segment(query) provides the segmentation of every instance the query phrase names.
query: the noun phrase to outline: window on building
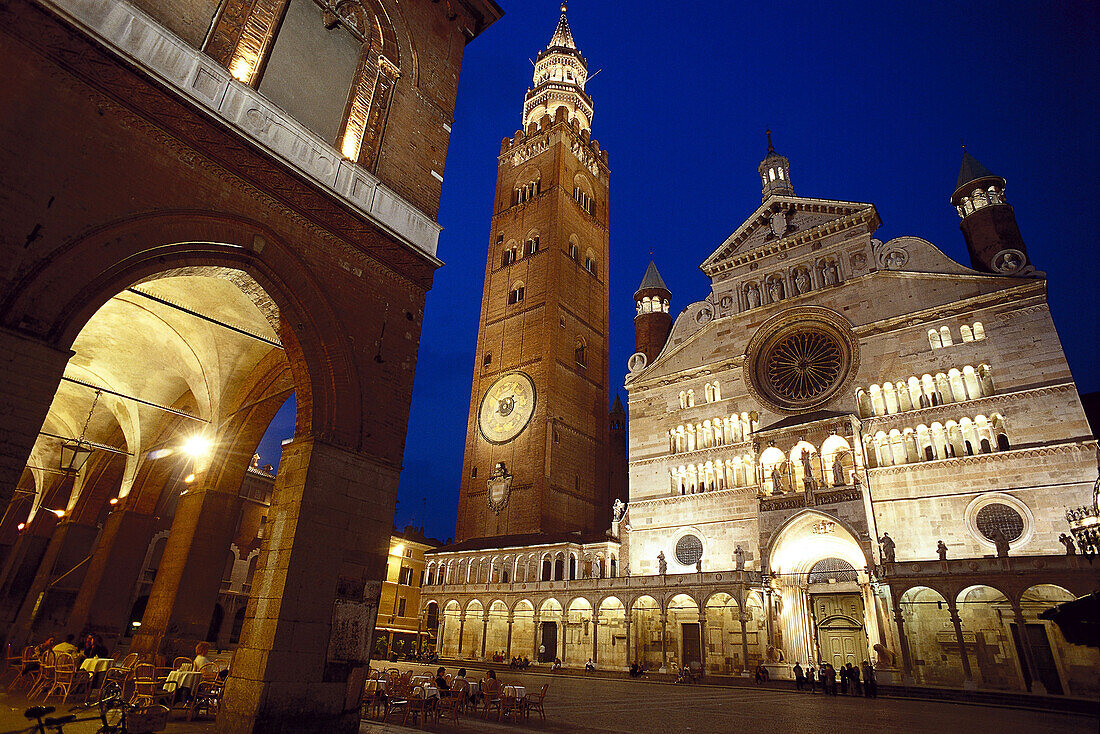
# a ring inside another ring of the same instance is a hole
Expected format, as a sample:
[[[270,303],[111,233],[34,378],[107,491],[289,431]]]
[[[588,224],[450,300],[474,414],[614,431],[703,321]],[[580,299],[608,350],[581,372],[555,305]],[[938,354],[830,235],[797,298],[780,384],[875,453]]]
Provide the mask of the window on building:
[[[477,467],[473,467],[471,470],[471,478],[477,478]]]
[[[491,353],[486,353],[483,358],[483,366],[490,366],[492,362],[492,357]]]
[[[509,294],[508,301],[509,304],[516,304],[520,302],[524,299],[525,289],[523,283],[517,283],[512,289]]]
[[[568,254],[569,258],[575,261],[578,259],[578,246],[574,243],[570,242],[568,246]]]
[[[586,257],[584,266],[587,271],[594,276],[597,275],[597,266],[595,258],[592,254],[588,254]]]
[[[405,617],[406,605],[406,599],[401,597],[398,601],[398,607],[397,616],[401,617]]]
[[[401,566],[399,576],[398,583],[401,585],[411,585],[412,577],[412,568],[407,566]]]
[[[539,251],[540,245],[539,236],[535,235],[527,240],[525,244],[525,255],[532,255]]]
[[[577,365],[583,368],[587,367],[587,361],[586,346],[583,340],[579,339],[575,342],[575,361]]]
[[[515,262],[518,256],[518,248],[514,245],[503,250],[502,257],[502,266],[506,266]]]
[[[574,190],[574,198],[585,211],[590,214],[592,213],[592,198],[584,190],[577,186]]]

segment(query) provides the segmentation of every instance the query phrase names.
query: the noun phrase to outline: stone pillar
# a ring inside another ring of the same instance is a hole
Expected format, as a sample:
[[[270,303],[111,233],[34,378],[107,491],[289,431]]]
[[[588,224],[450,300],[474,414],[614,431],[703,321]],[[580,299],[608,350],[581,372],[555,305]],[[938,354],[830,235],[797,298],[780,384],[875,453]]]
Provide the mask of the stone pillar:
[[[43,620],[43,625],[48,626],[51,590],[55,587],[72,589],[79,586],[80,577],[86,570],[86,560],[99,530],[95,526],[66,520],[57,523],[33,580],[16,617],[9,640],[17,650],[21,648],[34,636],[37,621]],[[67,617],[69,609],[57,609],[56,617]],[[42,628],[50,634],[60,630]]]
[[[747,622],[749,618],[748,614],[744,612],[743,607],[739,614],[739,619],[741,626],[741,639],[743,660],[742,661],[742,675],[746,677],[749,673],[749,661],[747,639]]]
[[[632,647],[631,620],[631,612],[628,610],[625,616],[625,625],[626,662],[627,669],[629,669],[633,662],[631,651]]]
[[[483,623],[481,646],[481,659],[485,661],[486,657],[487,630],[489,619],[489,615],[487,611],[483,613],[482,621]]]
[[[706,618],[705,607],[699,614],[700,646],[701,663],[705,673],[707,664],[707,652]]]
[[[359,730],[360,704],[392,528],[399,469],[361,453],[308,437],[298,438],[284,448],[265,535],[247,609],[246,622],[218,714],[217,731],[226,734],[262,734],[284,732],[349,734]]]
[[[73,352],[67,349],[61,349],[28,335],[0,326],[0,373],[6,378],[0,381],[0,507],[7,508],[17,484],[26,466],[30,452],[41,429],[67,363]]]
[[[52,513],[40,510],[19,535],[5,560],[2,573],[0,573],[0,627],[7,629],[25,599],[27,590],[47,549],[58,518]]]
[[[1028,688],[1030,692],[1046,696],[1047,691],[1039,676],[1037,668],[1034,662],[1034,652],[1031,647],[1030,638],[1027,631],[1025,618],[1018,600],[1011,601],[1014,618],[1017,627],[1023,658],[1022,664],[1026,667],[1032,685]]]
[[[108,648],[112,650],[117,643],[130,612],[134,582],[142,572],[144,562],[155,528],[156,519],[151,515],[116,509],[106,518],[98,543],[86,569],[69,618],[70,629],[84,630],[102,635]]]
[[[532,659],[536,662],[541,662],[538,655],[539,645],[540,647],[541,629],[541,618],[536,614],[534,617],[534,626]]]
[[[221,585],[222,573],[232,540],[239,511],[239,486],[231,489],[217,482],[214,472],[209,472],[194,483],[179,498],[167,542],[139,630],[135,635],[130,650],[146,656],[162,655],[166,661],[179,656],[193,656],[195,642],[205,639]]]
[[[598,631],[599,623],[597,615],[594,612],[592,619],[592,660],[593,664],[598,664]]]
[[[950,618],[953,625],[958,646],[964,675],[964,687],[974,687],[973,676],[968,655],[966,651],[962,627],[956,602],[949,599],[948,603]]]
[[[913,678],[913,672],[910,649],[908,643],[904,627],[904,617],[900,605],[895,602],[894,607],[894,614],[898,635],[900,651],[902,659],[904,680],[907,682],[911,682]]]
[[[661,640],[662,662],[659,671],[662,673],[667,672],[667,616],[665,611],[663,608],[660,612],[661,630]]]
[[[559,641],[558,646],[558,654],[556,657],[564,662],[565,658],[566,632],[566,613],[563,611],[560,622],[558,626],[558,637]]]
[[[458,643],[457,652],[458,656],[461,656],[463,642],[465,621],[465,612],[460,612],[459,618],[460,622]]]
[[[511,653],[512,647],[512,639],[514,618],[510,613],[507,620],[508,629],[507,634],[507,645],[506,656],[510,662],[512,657]]]

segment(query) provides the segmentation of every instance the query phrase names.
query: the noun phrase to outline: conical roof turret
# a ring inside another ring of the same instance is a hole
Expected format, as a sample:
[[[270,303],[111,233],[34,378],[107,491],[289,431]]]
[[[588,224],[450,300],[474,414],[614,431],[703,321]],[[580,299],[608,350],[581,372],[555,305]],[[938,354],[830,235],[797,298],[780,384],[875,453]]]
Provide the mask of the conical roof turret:
[[[618,393],[616,393],[615,399],[609,412],[609,416],[619,416],[626,417],[626,412]]]
[[[767,200],[771,194],[793,196],[794,192],[790,180],[790,170],[788,158],[776,152],[772,142],[770,128],[766,132],[768,146],[766,156],[757,168],[762,180],[762,200]]]
[[[567,8],[567,4],[563,2],[561,5],[561,15],[553,35],[547,48],[561,48],[576,49],[566,14]]]
[[[643,291],[653,289],[659,289],[671,294],[659,272],[654,261],[651,259],[648,267],[638,288],[635,293],[635,298]]]
[[[964,149],[959,174],[957,179],[956,188],[957,189],[976,180],[989,177],[994,177],[996,176],[968,152]]]

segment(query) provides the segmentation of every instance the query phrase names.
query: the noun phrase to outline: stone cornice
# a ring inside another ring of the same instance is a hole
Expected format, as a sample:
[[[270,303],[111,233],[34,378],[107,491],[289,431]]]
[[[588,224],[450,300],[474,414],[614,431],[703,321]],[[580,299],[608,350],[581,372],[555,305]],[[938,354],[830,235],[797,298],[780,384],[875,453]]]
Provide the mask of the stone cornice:
[[[870,478],[915,471],[926,467],[945,468],[1003,461],[1012,459],[1062,455],[1097,450],[1097,442],[1087,440],[1042,446],[1032,447],[943,459],[928,461],[921,461],[886,467],[879,467],[866,470]]]
[[[729,488],[685,495],[670,495],[666,497],[649,498],[637,500],[631,500],[628,505],[628,509],[652,506],[683,503],[694,498],[706,498],[716,500],[733,495],[747,495],[756,496],[756,486],[748,487]]]
[[[716,455],[724,453],[733,448],[743,448],[748,449],[748,453],[752,453],[753,440],[749,439],[701,449],[696,449],[692,451],[662,454],[658,456],[629,461],[629,466],[639,466],[651,464],[671,459],[674,463],[698,463]],[[690,458],[695,459],[690,461],[680,461],[684,458]]]

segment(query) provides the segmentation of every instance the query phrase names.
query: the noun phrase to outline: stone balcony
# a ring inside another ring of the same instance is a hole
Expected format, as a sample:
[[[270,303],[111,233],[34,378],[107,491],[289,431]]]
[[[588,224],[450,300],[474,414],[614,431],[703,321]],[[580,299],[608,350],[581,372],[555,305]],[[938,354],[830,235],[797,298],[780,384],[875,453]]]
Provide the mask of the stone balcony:
[[[377,177],[345,158],[333,147],[252,88],[235,80],[225,68],[203,53],[191,47],[139,9],[121,0],[40,0],[45,5],[130,64],[135,65],[177,95],[259,147],[362,216],[435,263],[439,234],[442,228],[431,218],[381,183]]]

